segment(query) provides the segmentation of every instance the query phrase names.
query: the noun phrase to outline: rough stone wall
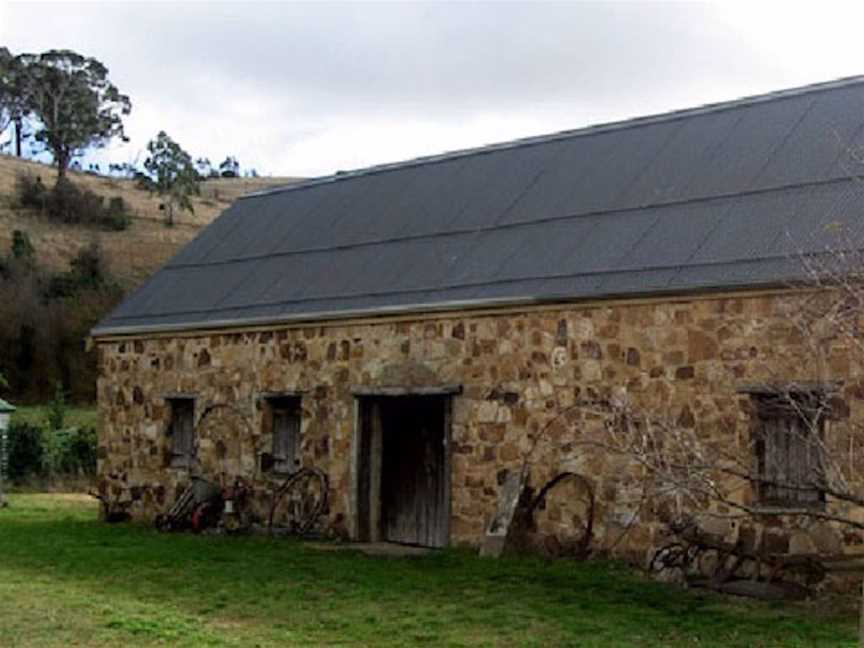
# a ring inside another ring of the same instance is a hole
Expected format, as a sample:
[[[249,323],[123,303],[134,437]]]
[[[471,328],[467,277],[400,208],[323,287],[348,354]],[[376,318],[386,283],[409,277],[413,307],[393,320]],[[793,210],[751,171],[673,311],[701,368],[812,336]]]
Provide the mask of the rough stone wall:
[[[463,392],[453,398],[451,542],[477,545],[495,508],[503,471],[517,469],[532,447],[531,436],[577,399],[625,388],[636,402],[671,415],[719,443],[746,444],[751,429],[746,397],[737,391],[748,383],[815,379],[815,365],[802,355],[803,341],[791,319],[808,295],[792,293],[743,293],[664,301],[614,302],[527,311],[419,317],[415,320],[350,322],[196,336],[99,342],[101,377],[98,388],[101,420],[99,469],[106,485],[133,499],[132,514],[147,519],[166,509],[187,479],[187,471],[169,467],[166,394],[196,395],[198,416],[210,404],[224,404],[250,421],[248,438],[238,440],[245,458],[235,460],[227,472],[239,470],[262,485],[268,480],[258,469],[256,453],[269,451],[271,441],[262,428],[262,410],[256,398],[261,393],[296,392],[302,393],[301,463],[322,468],[330,475],[330,526],[345,536],[352,531],[352,441],[355,424],[355,387],[463,385]],[[648,506],[621,542],[618,538],[636,511],[632,496],[639,471],[620,458],[575,452],[567,443],[566,430],[538,445],[532,456],[532,482],[536,487],[563,469],[575,467],[594,482],[597,499],[595,543],[638,552],[656,542],[661,526]],[[847,418],[863,420],[861,370],[841,343],[823,348],[823,368],[843,383]],[[537,517],[541,532],[566,535],[582,524],[585,508],[570,486],[551,499]],[[844,539],[825,525],[803,524],[780,539],[798,550],[835,550]],[[198,454],[211,472],[224,464],[213,458],[214,443],[202,439]],[[743,531],[733,522],[720,521],[714,530],[732,539]]]

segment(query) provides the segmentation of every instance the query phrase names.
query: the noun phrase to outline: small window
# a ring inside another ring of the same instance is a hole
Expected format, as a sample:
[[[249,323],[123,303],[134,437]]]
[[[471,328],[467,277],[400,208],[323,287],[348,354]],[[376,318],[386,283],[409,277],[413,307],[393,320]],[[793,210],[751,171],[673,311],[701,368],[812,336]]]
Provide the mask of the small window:
[[[190,467],[195,457],[194,418],[194,398],[173,398],[168,400],[171,416],[168,433],[171,439],[171,466],[178,467]]]
[[[755,433],[755,446],[757,463],[758,495],[760,503],[768,506],[802,508],[824,507],[825,497],[822,488],[824,471],[822,447],[827,409],[827,402],[822,392],[777,392],[754,394],[757,418]]]
[[[272,468],[273,472],[289,474],[295,471],[297,462],[297,448],[299,443],[301,416],[300,397],[275,397],[266,399],[266,404],[264,424],[272,434],[272,449],[273,463]]]

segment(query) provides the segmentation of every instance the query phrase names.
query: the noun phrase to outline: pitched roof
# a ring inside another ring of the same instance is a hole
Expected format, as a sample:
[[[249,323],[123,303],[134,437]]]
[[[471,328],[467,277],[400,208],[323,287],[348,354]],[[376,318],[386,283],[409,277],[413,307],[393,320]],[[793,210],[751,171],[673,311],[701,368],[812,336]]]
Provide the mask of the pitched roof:
[[[800,253],[818,252],[837,245],[838,229],[847,241],[863,242],[864,181],[857,177],[864,165],[864,76],[713,105],[364,169],[252,194],[237,201],[92,331],[94,335],[211,327],[499,304],[774,285],[801,277]]]

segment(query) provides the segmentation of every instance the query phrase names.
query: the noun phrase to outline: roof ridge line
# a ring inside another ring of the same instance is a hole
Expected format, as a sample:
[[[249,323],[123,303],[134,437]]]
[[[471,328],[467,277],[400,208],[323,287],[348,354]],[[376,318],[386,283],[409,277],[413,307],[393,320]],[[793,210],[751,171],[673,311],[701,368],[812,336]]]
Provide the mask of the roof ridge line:
[[[259,197],[308,188],[373,174],[478,155],[578,137],[660,123],[772,101],[864,83],[864,75],[855,75],[819,82],[716,102],[712,102],[695,106],[596,124],[539,135],[529,136],[512,140],[417,157],[395,162],[384,163],[318,177],[293,184],[261,190],[242,195],[237,200]]]

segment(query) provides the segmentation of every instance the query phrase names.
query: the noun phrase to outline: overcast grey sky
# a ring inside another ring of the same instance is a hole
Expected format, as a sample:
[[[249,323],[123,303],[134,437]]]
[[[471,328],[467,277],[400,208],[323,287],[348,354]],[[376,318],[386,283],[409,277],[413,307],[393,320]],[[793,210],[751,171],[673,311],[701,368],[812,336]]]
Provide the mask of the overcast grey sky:
[[[132,142],[103,151],[102,160],[133,161],[156,131],[164,129],[194,155],[220,160],[230,153],[265,174],[309,176],[689,106],[864,72],[864,3],[724,2],[709,4],[631,2],[571,3],[380,3],[76,3],[0,2],[0,42],[15,53],[66,47],[103,60],[117,86],[131,97],[133,109],[126,126]]]

